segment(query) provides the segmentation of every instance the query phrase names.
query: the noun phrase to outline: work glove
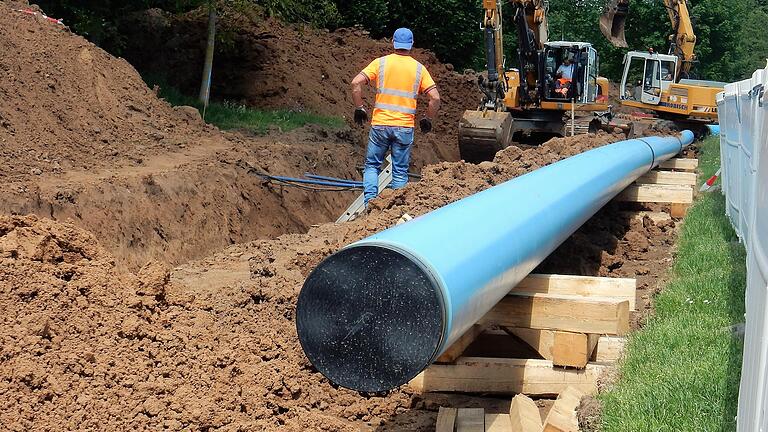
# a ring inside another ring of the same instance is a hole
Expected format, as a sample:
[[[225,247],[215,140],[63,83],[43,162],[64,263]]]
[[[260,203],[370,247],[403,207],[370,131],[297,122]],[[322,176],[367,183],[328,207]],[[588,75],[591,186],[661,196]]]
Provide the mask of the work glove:
[[[432,123],[430,119],[426,117],[425,117],[421,119],[419,123],[420,129],[422,133],[429,133],[432,129]]]
[[[356,108],[354,112],[354,122],[358,125],[363,125],[363,124],[368,122],[368,114],[364,107],[360,107]]]

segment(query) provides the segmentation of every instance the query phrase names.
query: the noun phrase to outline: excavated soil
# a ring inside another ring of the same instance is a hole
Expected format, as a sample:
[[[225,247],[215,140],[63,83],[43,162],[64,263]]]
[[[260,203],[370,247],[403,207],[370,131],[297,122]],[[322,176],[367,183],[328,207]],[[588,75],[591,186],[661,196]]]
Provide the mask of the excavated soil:
[[[242,170],[241,160],[267,173],[297,177],[306,172],[359,180],[365,145],[365,128],[346,127],[335,131],[311,126],[286,134],[277,131],[265,137],[222,131],[203,123],[195,108],[170,106],[147,87],[130,64],[112,56],[62,26],[17,11],[31,6],[22,1],[0,2],[0,69],[7,78],[0,81],[0,179],[0,212],[12,214],[33,214],[73,223],[92,232],[119,261],[136,270],[148,260],[156,260],[173,265],[202,257],[229,244],[294,232],[305,232],[312,225],[336,219],[355,197],[354,193],[319,193],[270,185]],[[307,35],[273,21],[261,22],[257,28],[240,16],[232,21],[245,29],[237,41],[255,40],[245,52],[265,52],[264,57],[243,56],[244,66],[257,68],[259,84],[285,82],[293,66],[276,66],[283,58],[275,53],[292,49],[294,62],[300,62],[304,71],[325,70],[338,63],[332,74],[338,81],[317,79],[312,90],[270,99],[268,93],[246,97],[261,106],[290,108],[304,94],[303,108],[332,115],[348,111],[348,85],[340,85],[351,63],[332,60],[320,46],[332,43],[339,35],[318,32],[307,45]],[[413,171],[419,171],[423,165],[458,158],[454,132],[466,95],[477,93],[464,76],[450,72],[427,52],[418,53],[431,59],[429,64],[445,89],[445,115],[435,134],[418,137],[413,153]],[[385,50],[386,44],[357,36],[350,39],[344,55],[359,52],[360,58]],[[329,103],[309,103],[321,96],[340,99],[335,110],[321,110]],[[247,68],[241,68],[240,84],[257,79]],[[276,35],[265,39],[257,33],[269,30]],[[324,55],[308,56],[306,49],[314,49]],[[183,21],[191,26],[196,16],[192,14]],[[227,85],[242,90],[230,76]]]
[[[255,11],[241,13],[225,9],[221,10],[220,32],[228,38],[227,47],[222,44],[214,60],[213,95],[262,108],[275,108],[307,111],[346,118],[351,124],[352,102],[349,83],[370,61],[393,51],[390,40],[372,40],[365,31],[357,29],[319,30],[304,26],[286,26]],[[194,94],[198,85],[206,42],[207,14],[197,11],[173,17],[156,9],[133,15],[126,26],[133,42],[124,54],[140,71],[157,75],[168,74],[173,84]],[[424,156],[430,156],[429,164],[439,160],[458,160],[456,127],[465,109],[475,109],[481,96],[476,84],[477,76],[472,72],[461,74],[454,72],[452,65],[440,63],[434,54],[426,50],[415,48],[412,55],[426,66],[437,83],[443,103],[441,113],[435,123],[435,134],[417,137],[416,169],[421,168]],[[368,87],[364,95],[369,106],[373,103],[373,89]],[[419,116],[426,109],[426,101],[422,97]],[[144,46],[158,47],[150,53]],[[361,140],[364,135],[362,129],[357,129]]]
[[[433,430],[436,406],[459,403],[503,410],[508,401],[440,395],[415,396],[403,389],[382,397],[365,396],[331,386],[304,358],[294,327],[294,303],[305,277],[323,258],[348,243],[392,225],[404,212],[415,216],[563,158],[615,140],[611,135],[552,140],[544,146],[523,150],[513,147],[499,154],[496,161],[482,164],[444,163],[428,167],[421,182],[383,195],[365,218],[344,225],[326,224],[298,234],[233,246],[206,259],[177,268],[170,275],[157,262],[145,266],[135,275],[125,272],[92,236],[74,227],[32,217],[0,218],[1,303],[7,312],[2,327],[2,380],[0,390],[3,421],[11,430],[56,429],[64,425],[118,429],[158,428],[203,430],[217,428],[236,430]],[[657,227],[648,219],[638,223],[625,223],[608,209],[595,217],[544,264],[576,273],[648,277],[648,281],[663,276],[671,249],[668,242],[649,238],[675,238],[674,226]],[[594,247],[592,237],[604,238],[607,243]],[[570,267],[562,263],[580,256]]]
[[[299,175],[305,171],[354,178],[362,156],[362,130],[331,131],[312,128],[260,137],[221,132],[202,123],[194,110],[171,108],[146,88],[133,68],[54,24],[12,11],[24,2],[0,2],[0,68],[14,78],[0,82],[0,135],[3,165],[0,170],[0,341],[0,423],[8,430],[198,430],[375,431],[433,430],[438,406],[483,407],[490,412],[507,412],[510,400],[445,394],[413,395],[406,387],[383,396],[362,395],[333,386],[312,367],[301,351],[294,324],[295,302],[305,277],[321,260],[344,245],[391,226],[405,213],[414,217],[569,156],[621,139],[604,133],[552,140],[539,147],[506,149],[494,161],[475,165],[458,162],[433,163],[449,157],[454,123],[441,123],[448,131],[421,142],[438,147],[420,151],[423,179],[397,191],[388,190],[371,203],[370,214],[348,224],[318,224],[333,219],[355,195],[287,189],[252,177],[247,166],[277,174]],[[567,274],[637,277],[639,285],[634,327],[641,326],[652,296],[667,272],[677,234],[676,223],[634,219],[626,211],[641,207],[613,203],[598,213],[543,263],[537,271]],[[287,54],[270,63],[299,55],[320,60],[306,62],[306,69],[339,61],[325,56],[338,50],[310,44],[316,55],[300,50],[306,33],[268,23],[267,48],[285,39]],[[324,34],[331,41],[345,34],[339,51],[350,64],[356,38],[368,41],[361,33]],[[444,67],[448,82],[466,86],[470,77],[452,74]],[[372,52],[385,50],[386,42],[370,42]],[[467,100],[455,99],[451,105],[465,107]],[[360,65],[346,65],[353,74]]]

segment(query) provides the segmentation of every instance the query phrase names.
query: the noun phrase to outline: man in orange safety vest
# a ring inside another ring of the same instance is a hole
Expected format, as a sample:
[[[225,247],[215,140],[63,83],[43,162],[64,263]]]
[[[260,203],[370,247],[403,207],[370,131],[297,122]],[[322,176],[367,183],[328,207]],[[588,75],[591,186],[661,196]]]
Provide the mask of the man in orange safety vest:
[[[432,128],[432,121],[437,114],[440,104],[440,97],[435,83],[428,71],[423,65],[410,56],[413,43],[413,34],[409,29],[401,28],[395,31],[393,39],[394,53],[374,60],[352,80],[352,95],[355,105],[354,120],[360,126],[369,120],[362,96],[362,84],[376,84],[376,97],[372,117],[363,177],[365,204],[378,195],[378,177],[387,151],[391,149],[392,161],[392,178],[391,187],[398,190],[407,184],[411,150],[414,139],[414,131],[418,94],[427,94],[429,101],[426,115],[418,122],[422,133],[429,133]]]

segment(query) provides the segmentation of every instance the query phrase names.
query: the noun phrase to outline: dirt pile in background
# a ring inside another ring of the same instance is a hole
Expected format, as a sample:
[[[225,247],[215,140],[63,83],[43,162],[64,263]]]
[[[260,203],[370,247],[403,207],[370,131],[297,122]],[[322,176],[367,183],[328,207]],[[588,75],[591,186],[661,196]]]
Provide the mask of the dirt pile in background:
[[[27,2],[0,2],[0,74],[4,75],[0,83],[0,148],[0,177],[15,177],[33,174],[58,173],[70,170],[92,170],[97,168],[139,165],[146,157],[178,148],[179,143],[206,136],[211,131],[201,122],[198,113],[180,108],[175,109],[157,98],[125,60],[115,58],[82,38],[74,36],[64,27],[15,10],[29,7]]]
[[[0,70],[5,78],[0,83],[0,203],[0,212],[8,214],[32,214],[75,223],[93,233],[118,260],[136,270],[149,260],[158,260],[173,265],[202,257],[230,244],[295,232],[305,232],[311,225],[334,220],[355,199],[355,193],[320,193],[268,184],[240,167],[239,160],[275,175],[301,176],[306,172],[353,179],[361,178],[355,167],[362,164],[365,150],[364,128],[335,130],[308,127],[286,134],[276,132],[264,137],[225,132],[203,124],[193,108],[172,108],[150,91],[130,64],[105,52],[59,25],[15,10],[31,7],[24,1],[0,2]],[[413,154],[413,171],[425,165],[457,157],[455,138],[446,133],[418,139]],[[349,91],[336,88],[335,82],[318,80],[312,94],[345,95]],[[272,21],[263,28],[294,35],[292,40],[300,47],[299,33]],[[262,40],[255,31],[244,32],[237,40],[256,46]],[[308,70],[330,61],[303,53]],[[361,36],[351,39],[352,43],[382,45]]]
[[[365,31],[357,29],[342,29],[332,32],[301,26],[291,26],[256,13],[245,14],[224,10],[220,22],[221,33],[229,39],[228,46],[221,46],[215,59],[212,95],[217,98],[240,101],[255,107],[306,111],[327,115],[344,117],[350,121],[353,108],[350,92],[350,80],[374,59],[392,51],[391,41],[371,39]],[[125,55],[139,70],[159,75],[168,74],[173,84],[193,94],[199,84],[199,73],[201,69],[206,37],[207,13],[197,11],[179,16],[169,16],[156,8],[134,16],[128,30],[135,34]],[[419,169],[425,156],[432,157],[432,163],[438,160],[458,160],[456,129],[464,109],[474,109],[479,103],[481,94],[477,88],[476,75],[456,73],[451,65],[441,64],[432,52],[416,48],[412,55],[425,65],[437,83],[443,102],[442,112],[435,124],[435,134],[417,137],[416,163]],[[373,101],[373,89],[369,86],[364,94],[369,107]],[[143,48],[148,45],[158,47],[150,56]],[[419,105],[422,113],[427,105],[423,96]]]

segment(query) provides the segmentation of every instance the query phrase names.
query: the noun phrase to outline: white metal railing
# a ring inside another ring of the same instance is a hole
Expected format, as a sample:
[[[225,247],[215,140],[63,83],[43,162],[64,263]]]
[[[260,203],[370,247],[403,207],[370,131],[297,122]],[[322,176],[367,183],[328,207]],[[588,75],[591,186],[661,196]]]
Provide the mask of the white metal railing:
[[[742,432],[768,432],[768,187],[768,93],[768,68],[754,72],[753,78],[725,85],[725,91],[717,95],[718,111],[720,119],[722,186],[727,202],[726,213],[747,250],[747,277],[745,338],[737,421],[737,431]]]

